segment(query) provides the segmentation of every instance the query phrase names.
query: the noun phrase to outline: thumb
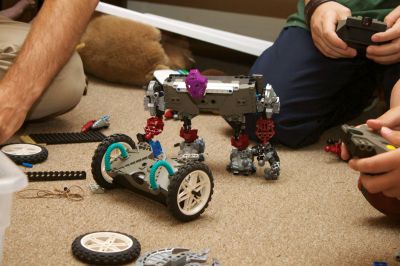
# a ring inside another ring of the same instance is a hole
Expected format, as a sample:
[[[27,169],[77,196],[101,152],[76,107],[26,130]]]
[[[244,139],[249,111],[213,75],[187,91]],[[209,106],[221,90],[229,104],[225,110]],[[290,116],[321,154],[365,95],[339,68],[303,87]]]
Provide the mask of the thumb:
[[[369,128],[375,131],[377,131],[381,129],[383,125],[382,126],[382,122],[378,119],[368,119],[366,123],[368,127]]]
[[[400,146],[400,131],[395,131],[390,129],[386,127],[382,127],[381,131],[380,132],[383,137],[390,143],[397,146]]]
[[[368,126],[376,130],[377,128],[375,127],[381,127],[383,126],[391,128],[395,128],[399,126],[400,124],[400,106],[388,110],[388,111],[378,118],[376,119],[372,119],[367,121]]]

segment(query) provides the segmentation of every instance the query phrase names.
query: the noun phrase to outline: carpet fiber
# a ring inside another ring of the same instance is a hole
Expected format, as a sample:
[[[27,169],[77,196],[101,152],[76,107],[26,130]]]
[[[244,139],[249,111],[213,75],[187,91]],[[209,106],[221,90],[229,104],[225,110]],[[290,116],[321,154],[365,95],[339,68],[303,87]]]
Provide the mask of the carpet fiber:
[[[231,130],[221,117],[214,115],[206,115],[193,118],[193,128],[199,129],[199,135],[206,140],[206,163],[211,168],[215,181],[214,194],[209,206],[199,219],[189,223],[181,223],[175,220],[163,205],[123,189],[115,189],[102,194],[91,194],[87,185],[94,183],[90,169],[91,159],[98,143],[59,145],[47,146],[50,155],[46,162],[34,166],[33,170],[87,170],[88,180],[30,183],[29,188],[50,189],[79,184],[87,194],[82,202],[72,202],[65,199],[21,199],[14,196],[11,225],[6,232],[4,251],[4,265],[81,265],[71,254],[71,243],[79,235],[90,231],[109,230],[124,232],[134,236],[142,243],[142,253],[166,247],[186,247],[196,251],[207,248],[211,249],[210,258],[218,258],[222,265],[369,265],[378,260],[396,264],[394,255],[400,248],[400,225],[386,218],[370,206],[357,189],[356,183],[357,173],[349,169],[346,164],[337,160],[334,155],[325,153],[322,148],[327,137],[335,134],[336,128],[326,133],[319,143],[300,150],[291,150],[281,146],[276,147],[281,160],[282,171],[279,181],[265,181],[260,168],[255,176],[235,176],[225,171],[229,159]],[[17,134],[57,132],[77,132],[86,121],[110,114],[111,126],[103,134],[123,133],[133,137],[142,130],[149,115],[143,109],[143,89],[119,86],[91,79],[88,94],[72,112],[45,122],[28,124]],[[172,145],[180,141],[179,130],[181,123],[176,121],[167,121],[163,135],[158,137],[169,154],[175,155],[179,150]]]

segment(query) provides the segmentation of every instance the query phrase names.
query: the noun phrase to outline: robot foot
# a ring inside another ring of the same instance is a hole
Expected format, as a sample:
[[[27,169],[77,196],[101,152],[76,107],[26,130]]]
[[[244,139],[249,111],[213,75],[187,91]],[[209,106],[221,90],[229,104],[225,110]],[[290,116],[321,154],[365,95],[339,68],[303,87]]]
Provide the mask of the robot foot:
[[[264,178],[268,180],[277,180],[279,176],[279,171],[275,171],[271,169],[265,169],[264,172]]]

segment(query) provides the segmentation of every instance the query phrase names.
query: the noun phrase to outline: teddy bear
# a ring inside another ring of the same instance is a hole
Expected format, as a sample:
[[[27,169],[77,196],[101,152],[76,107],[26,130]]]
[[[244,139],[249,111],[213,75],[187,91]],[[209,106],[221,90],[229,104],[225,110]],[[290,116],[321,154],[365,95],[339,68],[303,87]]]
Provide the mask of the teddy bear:
[[[86,30],[81,39],[81,44],[76,48],[82,59],[85,72],[103,80],[130,85],[139,86],[144,85],[150,81],[155,70],[164,69],[189,69],[194,61],[189,46],[189,42],[185,37],[170,33],[164,33],[152,26],[135,21],[121,18],[110,15],[96,14],[91,20]]]

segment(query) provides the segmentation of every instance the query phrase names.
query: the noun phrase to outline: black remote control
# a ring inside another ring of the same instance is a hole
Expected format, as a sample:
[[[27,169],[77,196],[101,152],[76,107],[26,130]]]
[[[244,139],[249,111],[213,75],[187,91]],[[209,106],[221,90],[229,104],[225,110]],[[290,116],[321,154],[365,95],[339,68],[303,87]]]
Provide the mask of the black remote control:
[[[365,50],[366,47],[370,45],[379,45],[385,43],[376,43],[371,40],[372,35],[379,32],[383,32],[387,30],[387,26],[384,22],[368,17],[362,17],[348,17],[347,19],[339,21],[337,27],[336,32],[339,37],[351,47],[360,50]]]

